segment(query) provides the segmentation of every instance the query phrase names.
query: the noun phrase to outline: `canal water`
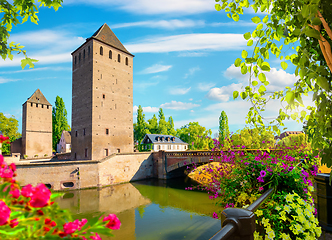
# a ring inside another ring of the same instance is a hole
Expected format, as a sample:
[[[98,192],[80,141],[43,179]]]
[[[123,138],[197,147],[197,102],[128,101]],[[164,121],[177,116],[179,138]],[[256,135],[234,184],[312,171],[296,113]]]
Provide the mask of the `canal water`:
[[[107,215],[111,213],[116,213],[122,224],[120,230],[113,231],[115,237],[101,237],[105,240],[174,240],[182,239],[199,240],[205,240],[211,238],[216,232],[220,230],[221,224],[220,220],[212,218],[212,214],[220,209],[216,206],[214,201],[210,200],[207,193],[196,191],[188,191],[184,189],[194,184],[189,178],[181,179],[161,180],[155,179],[140,181],[112,186],[100,189],[90,189],[84,190],[68,191],[60,198],[57,201],[62,208],[70,209],[75,219],[88,218],[94,217],[103,212]]]

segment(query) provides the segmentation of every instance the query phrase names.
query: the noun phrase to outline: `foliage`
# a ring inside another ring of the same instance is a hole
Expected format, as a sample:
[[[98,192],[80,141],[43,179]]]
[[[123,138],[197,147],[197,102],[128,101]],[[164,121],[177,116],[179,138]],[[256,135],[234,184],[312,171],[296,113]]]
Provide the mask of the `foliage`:
[[[170,135],[175,136],[176,134],[176,130],[174,128],[174,124],[172,116],[170,116],[167,123],[167,134]]]
[[[143,114],[143,109],[140,104],[137,111],[137,121],[138,122],[134,123],[134,137],[135,141],[138,141],[139,145],[143,139],[145,135],[149,133],[149,130],[147,129],[147,125],[145,121],[145,114]]]
[[[112,231],[120,228],[121,223],[115,214],[111,214],[103,218],[99,216],[88,220],[86,219],[72,221],[72,218],[68,211],[60,209],[57,203],[52,202],[55,198],[61,196],[61,193],[54,194],[43,184],[38,184],[35,188],[29,184],[23,187],[13,178],[16,176],[16,167],[13,163],[8,166],[1,154],[0,157],[0,229],[1,239],[57,239],[62,238],[69,239],[90,239],[101,240],[99,233],[108,236],[113,236]],[[6,139],[1,137],[0,142]]]
[[[164,114],[162,108],[159,108],[159,114],[158,112],[159,117],[158,128],[158,134],[163,134],[167,135],[168,133],[168,123],[166,122]]]
[[[0,10],[2,17],[0,25],[0,56],[5,60],[6,58],[13,59],[13,52],[22,53],[26,57],[22,59],[21,62],[22,69],[24,69],[27,64],[30,68],[34,68],[34,62],[38,61],[34,59],[28,58],[26,52],[23,48],[24,46],[20,45],[20,43],[8,42],[13,25],[21,24],[25,22],[30,18],[30,21],[38,25],[38,20],[39,20],[37,15],[39,7],[46,7],[51,8],[52,6],[56,12],[64,0],[39,0],[39,6],[36,5],[34,0],[12,1],[2,0],[0,3]]]
[[[209,172],[211,175],[211,181],[206,185],[201,186],[202,189],[207,190],[210,194],[212,199],[217,199],[217,203],[223,208],[233,207],[246,208],[251,204],[266,190],[270,188],[274,189],[273,194],[255,211],[257,228],[260,231],[255,232],[255,239],[318,239],[321,233],[317,218],[313,195],[313,176],[317,173],[318,158],[313,156],[310,152],[299,151],[294,145],[292,149],[286,148],[279,150],[267,151],[245,152],[242,150],[237,150],[222,152],[219,166],[211,168],[207,166],[202,173]],[[306,164],[301,165],[299,159],[306,158]]]
[[[225,111],[222,111],[220,116],[219,119],[219,141],[221,144],[225,144],[224,143],[227,138],[229,138],[229,132],[228,119],[227,115]]]
[[[155,114],[154,114],[152,118],[148,120],[148,128],[150,133],[153,134],[157,134],[159,132],[158,129],[158,120]]]
[[[0,130],[4,136],[10,137],[9,138],[9,143],[7,142],[2,144],[2,150],[3,154],[8,155],[11,153],[10,148],[10,142],[12,142],[21,137],[21,135],[18,131],[18,120],[15,119],[14,116],[9,117],[7,118],[4,114],[0,112]]]
[[[67,118],[67,113],[63,99],[61,97],[57,96],[56,98],[55,105],[53,108],[52,113],[52,145],[54,150],[56,150],[63,131],[70,131],[70,126],[68,125]]]
[[[213,146],[213,141],[210,137],[212,133],[211,129],[207,130],[206,131],[206,127],[200,126],[198,122],[190,122],[190,123],[184,126],[183,126],[179,129],[177,129],[177,134],[176,136],[180,138],[183,142],[189,143],[189,149],[194,150],[208,150],[212,148]]]
[[[332,2],[328,0],[275,0],[267,1],[255,0],[250,2],[246,0],[217,0],[216,10],[224,9],[228,17],[238,22],[244,8],[251,8],[256,12],[260,11],[266,14],[263,18],[256,16],[251,19],[257,26],[255,30],[244,34],[248,46],[253,46],[253,52],[250,56],[246,50],[242,51],[241,58],[235,60],[235,66],[241,68],[241,73],[250,75],[248,84],[241,93],[234,91],[232,96],[236,99],[239,95],[243,99],[249,98],[252,104],[247,116],[247,122],[256,125],[264,125],[261,113],[270,99],[277,99],[287,104],[285,108],[280,110],[277,118],[269,122],[275,131],[280,134],[279,126],[284,126],[283,121],[290,118],[302,122],[306,119],[308,131],[315,154],[319,153],[323,163],[332,164],[332,146],[331,142],[332,136],[332,117],[331,81],[332,59],[331,47],[332,33],[330,27],[332,23],[332,16],[331,12]],[[297,82],[292,86],[288,86],[283,90],[270,93],[266,88],[269,84],[264,72],[270,71],[270,65],[268,61],[271,53],[281,61],[281,68],[287,69],[289,62],[296,67],[295,74],[298,78]],[[307,107],[308,114],[303,110],[299,113],[292,111],[303,105],[302,97],[307,95],[312,94],[315,107]]]
[[[283,146],[290,147],[290,148],[294,147],[302,149],[310,150],[311,149],[310,144],[308,141],[308,136],[307,136],[303,133],[299,134],[292,134],[280,140],[277,144],[279,146]]]

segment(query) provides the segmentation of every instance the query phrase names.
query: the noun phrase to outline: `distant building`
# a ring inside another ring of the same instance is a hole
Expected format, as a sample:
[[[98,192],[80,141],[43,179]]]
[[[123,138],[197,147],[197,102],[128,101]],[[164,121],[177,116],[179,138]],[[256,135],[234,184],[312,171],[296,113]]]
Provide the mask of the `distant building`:
[[[123,152],[128,153],[133,152],[133,55],[126,49],[108,26],[104,24],[83,44],[72,53],[72,136],[71,141],[72,145],[71,160],[99,160],[113,153],[118,153]]]
[[[69,131],[63,131],[60,139],[58,144],[57,145],[57,153],[66,153],[71,152],[71,132]]]
[[[27,158],[52,156],[52,106],[38,88],[29,99],[23,104],[22,125],[22,139],[15,141],[14,148],[13,150],[17,153],[20,148],[21,150],[21,155],[29,157]]]
[[[176,137],[170,135],[152,134],[146,134],[141,143],[140,148],[141,151],[157,151],[161,150],[168,151],[184,151],[188,150],[188,143],[183,142],[182,140]]]
[[[282,139],[291,135],[295,135],[303,133],[303,131],[286,131],[282,133],[281,132],[280,136],[276,136],[275,138],[276,142],[277,142]]]

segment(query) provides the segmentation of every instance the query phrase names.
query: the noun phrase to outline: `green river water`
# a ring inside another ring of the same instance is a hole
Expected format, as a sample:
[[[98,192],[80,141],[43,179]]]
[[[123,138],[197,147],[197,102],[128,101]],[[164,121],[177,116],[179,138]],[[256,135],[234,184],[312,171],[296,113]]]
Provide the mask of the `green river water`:
[[[90,218],[104,212],[105,214],[116,213],[122,224],[120,230],[113,231],[115,237],[103,237],[103,240],[109,239],[116,240],[175,240],[179,239],[202,240],[208,239],[220,230],[221,224],[220,220],[212,218],[213,212],[217,212],[218,208],[213,201],[209,199],[207,193],[196,191],[188,191],[184,188],[193,185],[189,178],[183,179],[164,180],[156,180],[156,179],[140,181],[112,186],[100,189],[93,189],[70,191],[66,191],[64,196],[57,200],[60,206],[71,211],[75,219]]]

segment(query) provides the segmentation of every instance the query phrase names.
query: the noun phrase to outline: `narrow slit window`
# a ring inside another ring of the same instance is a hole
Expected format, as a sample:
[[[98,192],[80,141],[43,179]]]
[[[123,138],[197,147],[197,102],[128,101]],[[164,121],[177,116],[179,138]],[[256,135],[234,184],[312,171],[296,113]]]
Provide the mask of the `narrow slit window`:
[[[88,57],[90,54],[90,46],[88,46]]]
[[[109,130],[110,129],[106,128],[106,135],[109,135]]]
[[[85,59],[85,48],[83,51],[83,59]]]
[[[33,103],[31,103],[31,107],[33,107]]]
[[[86,129],[84,127],[83,132],[84,137],[86,134]]]
[[[100,50],[100,55],[103,55],[103,47],[101,45]]]
[[[89,149],[85,148],[85,156],[87,159],[88,155],[88,150]]]
[[[119,53],[118,55],[118,61],[120,64],[121,61],[121,57]]]
[[[104,93],[102,97],[103,97],[104,100],[105,98],[105,94]]]
[[[75,136],[76,138],[78,134],[77,133],[77,129],[75,132]]]
[[[81,60],[81,53],[79,53],[79,64]]]
[[[109,59],[112,59],[112,51],[110,49],[109,54]]]
[[[125,64],[128,66],[128,58],[126,56]]]

